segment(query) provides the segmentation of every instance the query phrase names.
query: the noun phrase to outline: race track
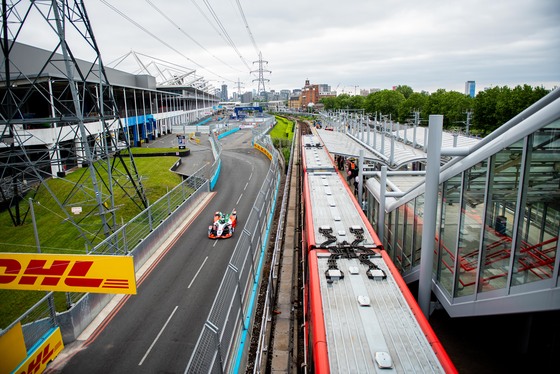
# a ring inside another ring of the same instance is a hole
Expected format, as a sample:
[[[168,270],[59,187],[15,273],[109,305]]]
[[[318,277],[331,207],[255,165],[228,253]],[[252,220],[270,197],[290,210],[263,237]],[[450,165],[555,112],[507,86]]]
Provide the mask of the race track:
[[[169,248],[138,286],[138,294],[125,298],[112,315],[86,340],[72,344],[74,352],[46,371],[53,373],[183,373],[185,369],[204,323],[239,235],[223,240],[211,240],[207,238],[207,229],[216,210],[230,212],[234,207],[238,213],[237,233],[244,229],[244,220],[248,215],[268,170],[269,160],[262,154],[251,147],[251,130],[242,130],[220,140],[223,146],[221,175],[215,189],[216,194],[200,212],[197,218]]]

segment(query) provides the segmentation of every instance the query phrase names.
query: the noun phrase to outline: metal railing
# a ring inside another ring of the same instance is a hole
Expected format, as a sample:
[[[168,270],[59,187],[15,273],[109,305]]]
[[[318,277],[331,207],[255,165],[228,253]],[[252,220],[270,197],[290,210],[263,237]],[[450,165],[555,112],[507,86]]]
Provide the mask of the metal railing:
[[[269,151],[273,156],[269,170],[254,204],[228,266],[204,329],[189,364],[189,372],[199,372],[199,368],[211,368],[224,371],[240,362],[240,356],[246,355],[248,346],[239,338],[249,332],[251,319],[254,313],[260,273],[264,260],[268,236],[273,217],[281,172],[279,156],[268,136],[260,133],[256,142]],[[197,203],[201,194],[209,190],[209,181],[201,175],[218,176],[222,146],[217,140],[217,135],[213,135],[211,141],[214,154],[217,157],[213,165],[202,168],[158,200],[91,250],[89,254],[118,255],[134,255],[136,269],[139,268],[157,246],[149,243],[162,241],[170,227],[179,221],[180,217],[175,217],[176,212],[188,210]],[[68,293],[68,303],[74,307],[67,312],[56,314],[52,291],[4,330],[0,331],[0,337],[21,321],[26,347],[31,348],[54,327],[62,326],[64,341],[72,341],[89,323],[88,318],[74,311],[84,299],[90,304],[89,314],[96,315],[95,310],[100,310],[109,302],[113,295],[74,293]]]
[[[186,371],[188,373],[213,373],[236,372],[247,354],[249,346],[247,337],[249,333],[258,294],[258,284],[261,278],[261,271],[263,267],[269,232],[273,217],[280,182],[281,172],[278,153],[272,146],[269,138],[266,142],[266,136],[259,136],[254,140],[257,144],[266,149],[273,155],[269,170],[246,222],[223,277],[209,314],[190,359]]]
[[[88,254],[107,255],[127,255],[158,226],[168,217],[192,195],[202,187],[208,181],[200,176],[204,170],[202,168],[191,176],[185,180],[155,202],[108,237],[92,249]]]
[[[201,195],[209,190],[209,181],[202,177],[205,172],[203,167],[155,202],[92,249],[88,254],[107,255],[133,255],[137,270],[144,263],[157,248],[157,245],[147,245],[165,241],[165,231],[181,223],[182,219],[179,215],[175,216],[176,212],[191,210],[200,200]],[[75,336],[81,332],[82,326],[86,326],[94,316],[77,315],[73,310],[82,302],[88,302],[95,305],[96,310],[104,307],[114,295],[94,295],[86,293],[70,292],[66,294],[67,305],[70,310],[56,314],[53,296],[53,292],[49,292],[38,302],[7,327],[0,332],[0,336],[6,333],[18,323],[21,323],[25,341],[28,348],[36,344],[52,327],[61,326],[63,336],[65,341],[72,341]],[[89,300],[92,296],[95,302]]]
[[[271,263],[271,270],[269,274],[268,283],[265,296],[264,309],[261,319],[259,337],[256,350],[253,371],[255,374],[260,372],[264,352],[268,347],[266,343],[268,339],[267,332],[269,325],[267,321],[271,321],[271,309],[274,305],[276,299],[277,285],[277,281],[279,277],[279,271],[278,262],[281,256],[280,252],[283,247],[283,235],[287,209],[289,198],[290,183],[289,176],[291,176],[293,164],[295,141],[292,141],[291,146],[290,158],[288,165],[287,177],[282,196],[281,210],[280,211]]]

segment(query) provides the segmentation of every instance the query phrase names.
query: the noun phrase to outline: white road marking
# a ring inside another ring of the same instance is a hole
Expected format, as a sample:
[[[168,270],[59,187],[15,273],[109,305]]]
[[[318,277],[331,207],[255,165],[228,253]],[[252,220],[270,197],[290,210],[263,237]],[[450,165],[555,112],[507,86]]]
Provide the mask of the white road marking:
[[[206,257],[196,273],[191,281],[188,286],[188,288],[190,288],[195,280],[202,269],[204,265],[208,258],[208,256],[206,256]],[[217,239],[214,244],[215,245],[217,241]]]
[[[213,247],[215,247],[218,242],[218,239],[215,239],[214,242]]]
[[[245,191],[248,186],[249,183],[247,182],[243,190]]]
[[[160,337],[166,327],[175,313],[178,308],[178,306],[176,306],[164,325],[152,343],[142,359],[137,366],[141,366],[144,361],[147,357]]]
[[[243,192],[239,197],[236,203],[236,205],[239,205],[239,203],[243,195]]]

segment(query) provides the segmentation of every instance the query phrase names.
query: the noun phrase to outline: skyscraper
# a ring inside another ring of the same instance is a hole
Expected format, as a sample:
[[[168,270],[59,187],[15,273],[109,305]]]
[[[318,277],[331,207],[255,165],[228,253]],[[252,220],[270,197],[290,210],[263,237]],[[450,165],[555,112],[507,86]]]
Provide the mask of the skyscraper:
[[[474,97],[475,95],[475,81],[467,81],[465,84],[465,94],[471,96],[469,97]]]
[[[221,101],[228,101],[228,93],[227,86],[226,84],[222,84],[221,89]]]

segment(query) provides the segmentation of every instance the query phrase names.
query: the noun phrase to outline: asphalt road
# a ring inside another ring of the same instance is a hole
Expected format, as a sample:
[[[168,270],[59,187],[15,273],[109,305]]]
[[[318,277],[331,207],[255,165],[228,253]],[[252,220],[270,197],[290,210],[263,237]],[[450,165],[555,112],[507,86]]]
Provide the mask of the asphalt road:
[[[221,174],[215,189],[217,193],[202,210],[197,218],[169,248],[166,253],[138,285],[137,295],[126,298],[88,340],[74,343],[73,353],[54,365],[49,372],[57,373],[183,373],[199,336],[238,238],[237,234],[226,240],[211,240],[207,238],[207,228],[215,211],[219,210],[227,212],[237,208],[239,223],[236,231],[240,232],[268,170],[269,160],[259,152],[251,148],[251,130],[242,130],[221,140],[223,145]]]

